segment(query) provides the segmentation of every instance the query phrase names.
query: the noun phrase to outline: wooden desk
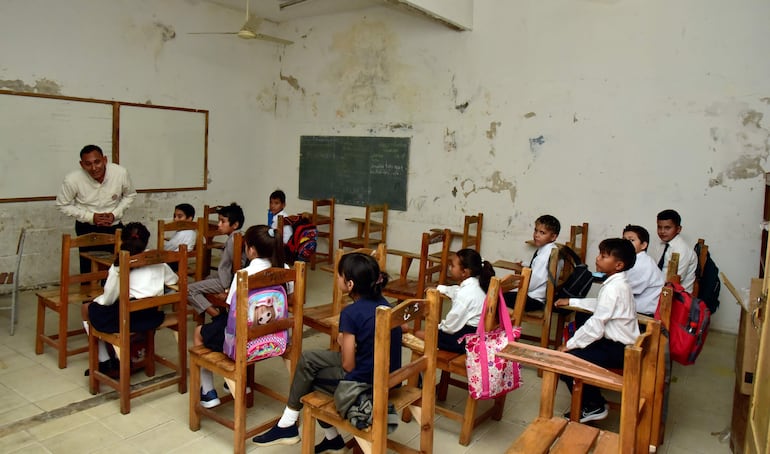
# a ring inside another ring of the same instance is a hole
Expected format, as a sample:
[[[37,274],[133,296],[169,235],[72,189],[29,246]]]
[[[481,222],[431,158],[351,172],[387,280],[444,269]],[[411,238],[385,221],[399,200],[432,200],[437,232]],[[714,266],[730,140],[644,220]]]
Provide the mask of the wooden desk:
[[[359,238],[363,238],[366,221],[366,218],[354,217],[346,218],[347,221],[353,222],[357,224],[357,235]],[[378,221],[370,220],[370,232],[377,232],[383,230],[383,223]]]
[[[520,262],[515,262],[501,259],[496,261],[492,263],[492,266],[496,268],[501,268],[511,270],[517,273],[520,273],[524,265]]]
[[[115,254],[110,252],[102,251],[86,251],[84,252],[80,252],[80,256],[89,260],[98,267],[108,268],[115,263]]]
[[[420,254],[412,252],[400,250],[388,249],[386,254],[390,255],[401,256],[401,265],[400,278],[405,280],[413,260],[420,260]],[[440,257],[428,256],[428,260],[433,263],[440,263]]]

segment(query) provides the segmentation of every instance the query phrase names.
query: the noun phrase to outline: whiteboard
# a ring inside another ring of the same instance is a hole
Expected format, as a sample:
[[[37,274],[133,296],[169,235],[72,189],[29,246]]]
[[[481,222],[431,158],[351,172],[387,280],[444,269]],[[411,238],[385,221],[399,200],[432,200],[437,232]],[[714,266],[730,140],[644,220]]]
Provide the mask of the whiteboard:
[[[112,104],[102,102],[88,102],[32,96],[16,96],[0,94],[0,201],[37,200],[51,200],[58,193],[65,175],[79,167],[79,151],[87,144],[98,144],[109,157],[112,151]]]
[[[119,105],[119,163],[128,170],[135,188],[140,191],[160,191],[206,189],[207,121],[207,112],[188,109],[130,105]]]
[[[126,167],[138,191],[206,190],[208,121],[208,111],[166,106],[151,106],[114,101],[12,92],[0,90],[0,202],[12,202],[36,200],[53,200],[58,192],[66,174],[79,168],[79,151],[87,144],[99,145],[110,160]]]

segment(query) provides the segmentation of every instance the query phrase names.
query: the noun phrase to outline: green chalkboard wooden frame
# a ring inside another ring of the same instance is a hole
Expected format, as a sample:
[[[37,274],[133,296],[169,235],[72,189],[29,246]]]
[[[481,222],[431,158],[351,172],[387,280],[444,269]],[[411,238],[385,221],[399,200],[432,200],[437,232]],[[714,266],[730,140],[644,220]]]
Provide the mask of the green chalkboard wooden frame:
[[[358,206],[387,203],[390,209],[406,211],[409,162],[410,137],[317,136],[300,136],[299,198],[305,200],[320,199],[334,197],[338,204]]]

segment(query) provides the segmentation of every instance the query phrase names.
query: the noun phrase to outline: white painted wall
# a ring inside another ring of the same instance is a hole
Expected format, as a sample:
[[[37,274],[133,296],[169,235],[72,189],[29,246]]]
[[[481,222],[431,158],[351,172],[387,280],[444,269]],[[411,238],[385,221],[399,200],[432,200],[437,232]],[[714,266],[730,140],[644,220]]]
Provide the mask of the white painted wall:
[[[267,194],[278,185],[287,191],[290,212],[309,208],[310,203],[296,199],[299,135],[392,135],[412,137],[408,211],[391,213],[390,244],[397,248],[416,247],[420,232],[434,226],[458,226],[464,213],[485,212],[483,253],[487,259],[530,257],[524,242],[530,235],[533,219],[546,212],[557,216],[567,231],[569,224],[590,221],[590,250],[604,237],[619,235],[625,223],[639,223],[654,231],[655,214],[663,208],[677,208],[683,216],[684,234],[690,240],[705,237],[719,266],[741,288],[757,273],[764,167],[770,148],[766,116],[770,111],[770,61],[763,57],[770,37],[770,4],[763,0],[647,0],[477,0],[472,32],[462,33],[388,7],[297,20],[279,26],[280,35],[297,41],[289,48],[222,37],[191,37],[184,32],[238,28],[242,16],[198,1],[87,1],[53,2],[12,0],[0,3],[0,81],[19,79],[29,86],[47,78],[68,95],[211,109],[209,154],[210,188],[207,192],[142,195],[126,218],[152,220],[169,215],[173,204],[236,201],[246,206],[247,224],[263,220]],[[71,226],[48,201],[0,206],[0,256],[11,254],[21,226]],[[737,332],[737,308],[725,289],[713,328]],[[338,235],[353,232],[342,219],[362,209],[338,206]],[[176,37],[165,42],[160,38],[166,26],[176,30]]]

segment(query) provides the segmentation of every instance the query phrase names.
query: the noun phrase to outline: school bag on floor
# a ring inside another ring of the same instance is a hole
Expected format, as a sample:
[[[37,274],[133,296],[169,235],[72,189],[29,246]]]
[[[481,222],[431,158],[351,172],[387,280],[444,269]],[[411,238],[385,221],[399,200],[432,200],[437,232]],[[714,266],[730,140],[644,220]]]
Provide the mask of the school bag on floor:
[[[248,303],[248,326],[255,324],[265,324],[270,321],[288,317],[287,296],[285,289],[281,286],[272,286],[267,288],[254,289],[249,292]],[[285,352],[288,338],[288,331],[280,331],[247,341],[247,361],[253,361],[281,355]],[[229,296],[229,310],[223,346],[223,352],[231,358],[235,360],[236,312],[236,306],[237,298],[235,292]]]
[[[667,282],[666,286],[672,289],[673,293],[671,309],[671,314],[668,332],[669,338],[670,355],[672,359],[684,365],[694,364],[705,343],[709,327],[711,314],[705,302],[685,291],[679,283]],[[655,314],[655,319],[660,320],[660,304]]]
[[[590,291],[593,280],[593,275],[586,264],[583,264],[580,258],[572,249],[567,246],[560,247],[560,255],[565,261],[571,261],[572,271],[563,283],[557,286],[556,291],[556,298],[585,298]],[[551,276],[552,281],[555,281],[555,277]],[[566,262],[564,266],[568,265]]]
[[[716,312],[720,304],[719,297],[721,289],[721,282],[719,276],[719,269],[711,257],[710,252],[707,252],[706,259],[702,270],[699,265],[696,269],[696,278],[698,281],[698,297],[704,301],[712,314]],[[697,257],[700,257],[701,247],[701,243],[696,243],[694,250]]]
[[[312,223],[312,218],[307,213],[289,216],[284,218],[285,225],[290,225],[293,229],[291,238],[286,244],[286,263],[292,266],[295,261],[311,262],[310,261],[317,248],[317,237],[318,231],[316,225]]]

